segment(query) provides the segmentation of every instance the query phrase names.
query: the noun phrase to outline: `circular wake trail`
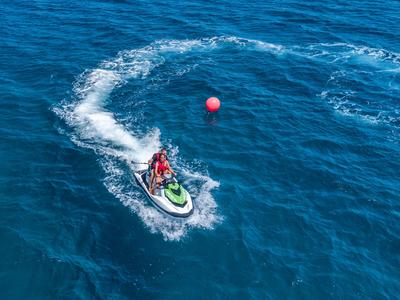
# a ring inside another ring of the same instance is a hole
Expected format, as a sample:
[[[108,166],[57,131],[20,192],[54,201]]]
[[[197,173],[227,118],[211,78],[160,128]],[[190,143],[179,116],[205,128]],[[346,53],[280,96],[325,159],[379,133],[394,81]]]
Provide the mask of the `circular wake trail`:
[[[104,181],[106,188],[125,205],[133,210],[152,233],[161,233],[166,240],[178,240],[186,234],[190,228],[201,228],[210,229],[223,219],[217,212],[217,205],[211,193],[214,188],[218,187],[219,183],[210,178],[207,174],[196,172],[181,163],[175,167],[185,176],[187,188],[193,196],[195,209],[193,215],[186,219],[176,219],[163,214],[153,207],[142,192],[134,183],[132,171],[138,166],[130,162],[144,162],[161,147],[160,132],[157,128],[150,129],[147,134],[141,135],[123,126],[111,111],[107,110],[107,103],[112,91],[130,80],[147,78],[153,69],[167,62],[166,57],[172,57],[194,51],[209,51],[227,44],[233,44],[242,47],[251,47],[257,50],[265,51],[278,52],[282,50],[282,46],[251,40],[241,39],[234,37],[216,37],[206,39],[192,40],[165,40],[157,41],[148,46],[130,51],[120,52],[115,59],[103,62],[98,68],[84,72],[78,79],[74,86],[74,99],[69,102],[65,102],[59,107],[55,108],[56,113],[63,118],[72,129],[71,138],[77,145],[94,150],[99,156],[100,163],[106,174]],[[125,171],[128,164],[129,172]]]
[[[176,154],[170,155],[178,171],[185,176],[187,187],[194,199],[194,214],[186,219],[175,219],[160,212],[152,206],[143,193],[135,184],[132,172],[138,167],[131,161],[144,162],[161,147],[159,128],[153,128],[143,135],[128,128],[118,121],[115,115],[107,109],[108,101],[113,90],[132,80],[139,80],[147,78],[155,68],[173,61],[175,57],[190,54],[194,55],[230,45],[245,50],[266,52],[277,55],[284,54],[278,58],[284,60],[286,55],[295,55],[331,67],[334,71],[320,97],[329,99],[335,103],[333,109],[353,113],[348,108],[348,100],[335,101],[349,94],[337,83],[338,74],[344,74],[341,69],[354,64],[363,71],[365,65],[373,75],[384,73],[393,78],[390,88],[396,88],[397,72],[400,60],[400,55],[381,49],[354,46],[350,44],[317,44],[306,46],[296,46],[289,48],[260,41],[231,37],[213,37],[204,39],[186,40],[161,40],[139,49],[120,52],[114,59],[101,63],[98,68],[84,72],[75,83],[73,99],[58,106],[54,110],[72,129],[71,138],[77,145],[92,149],[99,157],[99,161],[106,175],[103,180],[108,191],[136,213],[145,225],[152,233],[161,233],[165,240],[178,240],[187,234],[189,228],[200,228],[211,229],[223,219],[217,212],[217,204],[211,193],[219,184],[207,175],[207,170],[197,172],[177,159]],[[397,116],[390,113],[390,117],[397,120]],[[353,114],[360,115],[358,107]],[[375,118],[382,120],[382,113]],[[352,74],[356,79],[359,74]]]

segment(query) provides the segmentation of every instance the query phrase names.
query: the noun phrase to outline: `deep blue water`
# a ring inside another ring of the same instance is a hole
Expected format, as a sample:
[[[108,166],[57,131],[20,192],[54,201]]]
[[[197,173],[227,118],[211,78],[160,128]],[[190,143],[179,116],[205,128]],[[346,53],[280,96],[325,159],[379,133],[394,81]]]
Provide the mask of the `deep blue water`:
[[[5,1],[0,3],[0,202],[0,299],[397,299],[400,289],[400,1],[249,1],[192,2],[188,1]],[[186,220],[173,219],[156,210],[135,183],[132,172],[138,167],[128,161],[145,161],[161,144],[169,148],[172,164],[194,198],[195,214]],[[218,96],[223,104],[218,114],[206,115],[203,102],[210,96]]]

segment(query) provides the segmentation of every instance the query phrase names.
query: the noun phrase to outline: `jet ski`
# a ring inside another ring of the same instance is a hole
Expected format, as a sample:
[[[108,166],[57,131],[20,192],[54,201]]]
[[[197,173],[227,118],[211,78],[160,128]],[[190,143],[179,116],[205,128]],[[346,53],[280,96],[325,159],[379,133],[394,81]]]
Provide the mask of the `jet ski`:
[[[154,189],[154,196],[149,191],[149,182],[150,178],[149,173],[147,169],[145,169],[134,173],[136,180],[157,208],[175,217],[186,217],[190,216],[193,212],[193,205],[191,197],[189,193],[181,186],[176,178],[172,176],[165,178],[160,187]]]

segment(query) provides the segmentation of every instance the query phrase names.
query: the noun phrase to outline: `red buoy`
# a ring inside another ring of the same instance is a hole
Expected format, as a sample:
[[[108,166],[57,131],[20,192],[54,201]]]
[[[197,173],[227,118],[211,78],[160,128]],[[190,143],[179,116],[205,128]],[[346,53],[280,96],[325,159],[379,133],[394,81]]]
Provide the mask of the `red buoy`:
[[[206,107],[209,112],[217,112],[220,107],[220,100],[218,98],[214,97],[211,97],[207,99],[206,103]]]

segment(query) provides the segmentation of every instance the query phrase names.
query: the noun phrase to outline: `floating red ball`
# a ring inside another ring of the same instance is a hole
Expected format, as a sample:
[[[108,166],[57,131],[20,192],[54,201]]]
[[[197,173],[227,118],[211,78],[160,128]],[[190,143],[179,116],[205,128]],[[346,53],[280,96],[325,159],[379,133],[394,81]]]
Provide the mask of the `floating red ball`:
[[[215,112],[219,109],[221,104],[219,99],[215,97],[211,97],[207,99],[206,103],[206,107],[209,112]]]

